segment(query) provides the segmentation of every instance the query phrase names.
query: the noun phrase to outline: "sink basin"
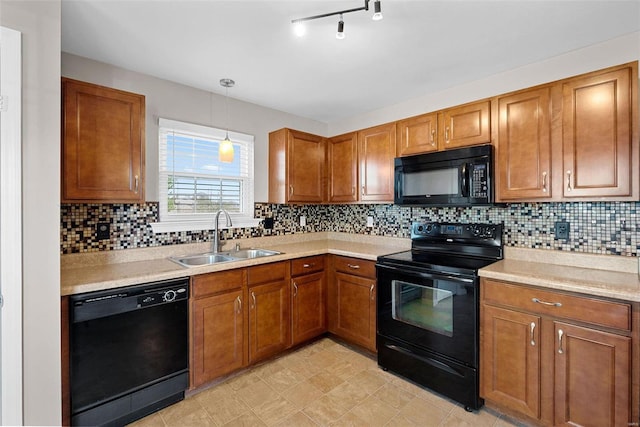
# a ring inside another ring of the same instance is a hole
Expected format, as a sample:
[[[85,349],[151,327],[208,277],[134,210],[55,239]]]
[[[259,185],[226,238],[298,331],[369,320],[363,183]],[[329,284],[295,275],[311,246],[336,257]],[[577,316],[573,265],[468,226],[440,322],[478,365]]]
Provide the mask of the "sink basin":
[[[181,257],[169,257],[169,259],[183,266],[188,267],[207,265],[224,262],[234,261],[235,259],[225,254],[205,253],[201,254]]]
[[[178,257],[169,257],[170,260],[179,264],[185,267],[192,267],[215,264],[225,262],[244,260],[276,255],[280,254],[280,252],[264,249],[252,248],[254,249],[242,249],[237,251],[233,251],[220,253],[208,253],[193,255]]]
[[[276,255],[281,253],[279,252],[270,250],[262,249],[242,249],[237,251],[228,252],[229,256],[234,258],[245,259],[249,259],[262,257]]]

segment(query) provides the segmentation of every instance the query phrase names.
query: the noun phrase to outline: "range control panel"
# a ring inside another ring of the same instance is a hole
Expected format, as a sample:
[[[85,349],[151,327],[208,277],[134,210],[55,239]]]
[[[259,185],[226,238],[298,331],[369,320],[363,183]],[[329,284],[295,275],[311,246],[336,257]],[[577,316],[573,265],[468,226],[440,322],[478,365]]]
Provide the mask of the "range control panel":
[[[411,237],[414,240],[420,240],[424,239],[431,240],[461,240],[490,239],[497,239],[501,240],[502,228],[502,224],[465,224],[447,223],[425,222],[417,222],[412,224]]]

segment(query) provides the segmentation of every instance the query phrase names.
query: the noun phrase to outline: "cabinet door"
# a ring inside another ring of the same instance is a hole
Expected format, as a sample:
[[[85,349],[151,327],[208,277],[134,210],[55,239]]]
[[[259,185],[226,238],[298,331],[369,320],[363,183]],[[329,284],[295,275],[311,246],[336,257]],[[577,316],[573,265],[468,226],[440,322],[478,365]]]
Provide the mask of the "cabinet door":
[[[192,387],[196,387],[209,381],[238,369],[244,366],[244,336],[243,307],[242,290],[236,291],[194,300],[191,311],[193,326],[192,349]]]
[[[443,144],[441,148],[447,149],[487,143],[491,142],[490,129],[490,101],[483,101],[445,110],[441,113],[443,121],[441,128]]]
[[[360,191],[360,201],[385,201],[392,202],[394,198],[393,176],[394,172],[394,161],[396,146],[396,127],[394,123],[374,127],[358,132],[358,143]]]
[[[249,363],[271,356],[287,348],[290,342],[290,303],[289,282],[283,280],[250,287],[248,300],[249,308]]]
[[[564,181],[563,194],[564,198],[583,197],[610,197],[631,196],[638,184],[637,169],[638,162],[637,141],[633,141],[634,137],[632,121],[637,119],[634,112],[635,99],[632,90],[636,85],[631,82],[637,82],[637,69],[630,67],[613,71],[569,80],[563,84],[563,177]]]
[[[325,274],[323,272],[301,276],[292,279],[292,340],[294,345],[306,341],[319,335],[326,331],[325,312]]]
[[[324,199],[324,188],[323,183],[325,163],[325,143],[322,137],[291,130],[289,134],[287,152],[287,170],[289,190],[288,197],[288,202],[322,202]]]
[[[357,133],[354,132],[329,139],[327,143],[328,165],[328,202],[354,202],[358,200]]]
[[[145,101],[144,96],[68,79],[63,79],[62,187],[62,202],[137,202],[144,201],[144,149]]]
[[[482,305],[481,321],[481,396],[495,402],[536,419],[540,418],[540,317],[487,305]]]
[[[334,279],[331,304],[335,304],[333,308],[333,318],[331,324],[331,332],[348,340],[374,351],[376,350],[376,297],[375,280],[337,272]]]
[[[551,123],[550,119],[551,105],[550,87],[546,87],[498,98],[498,134],[496,143],[498,160],[497,164],[498,178],[497,199],[501,201],[524,199],[542,199],[551,197]]]
[[[555,384],[554,389],[555,411],[555,425],[604,427],[609,426],[630,426],[630,378],[631,338],[557,322],[554,327],[555,337]]]
[[[435,151],[438,149],[438,140],[437,113],[431,113],[403,120],[397,122],[397,131],[398,135],[397,140],[397,156],[404,156]]]

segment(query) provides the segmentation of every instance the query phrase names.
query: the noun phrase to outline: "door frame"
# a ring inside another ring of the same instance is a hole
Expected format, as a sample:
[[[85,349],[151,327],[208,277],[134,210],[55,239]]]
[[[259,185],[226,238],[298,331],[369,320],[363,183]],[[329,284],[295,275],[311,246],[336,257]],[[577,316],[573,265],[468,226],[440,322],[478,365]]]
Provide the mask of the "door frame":
[[[21,70],[21,32],[0,26],[0,95],[2,99],[0,107],[0,236],[0,288],[2,299],[0,306],[0,424],[5,425],[23,425],[23,415],[22,310],[22,167],[21,120],[22,112],[21,95],[22,87]]]

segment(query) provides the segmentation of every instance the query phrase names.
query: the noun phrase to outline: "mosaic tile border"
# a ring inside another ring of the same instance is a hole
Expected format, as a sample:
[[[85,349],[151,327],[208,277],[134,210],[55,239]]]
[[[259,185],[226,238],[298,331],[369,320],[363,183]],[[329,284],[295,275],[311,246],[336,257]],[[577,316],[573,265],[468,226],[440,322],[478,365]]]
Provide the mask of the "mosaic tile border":
[[[319,205],[288,205],[255,203],[255,216],[260,219],[269,215],[274,217],[274,229],[265,229],[262,223],[257,227],[226,230],[222,232],[222,239],[234,239],[329,231],[392,237],[409,238],[410,223],[416,220],[447,222],[471,222],[504,223],[504,246],[630,256],[637,256],[640,252],[640,219],[638,215],[640,202],[581,202],[577,203],[533,203],[511,204],[504,207],[442,208],[403,207],[390,204]],[[149,224],[158,221],[158,202],[149,202],[142,204],[61,204],[61,254],[102,251],[212,241],[212,230],[164,233],[154,234]],[[553,231],[555,221],[569,221],[570,235],[568,240],[555,240]],[[95,233],[97,222],[108,222],[110,226],[110,240],[98,240]],[[299,226],[299,216],[306,216],[306,226]],[[367,215],[373,218],[373,227],[366,227]]]

